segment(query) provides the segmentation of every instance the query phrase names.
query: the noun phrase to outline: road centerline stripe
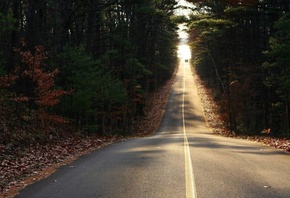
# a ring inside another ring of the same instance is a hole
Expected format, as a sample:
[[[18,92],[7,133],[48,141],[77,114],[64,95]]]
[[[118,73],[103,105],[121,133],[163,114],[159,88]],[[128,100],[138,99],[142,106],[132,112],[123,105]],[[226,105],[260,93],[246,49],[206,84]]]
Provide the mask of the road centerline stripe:
[[[182,111],[182,120],[183,128],[184,142],[184,146],[185,164],[185,171],[186,189],[186,198],[197,198],[195,183],[195,180],[193,172],[192,164],[189,146],[188,140],[186,132],[185,117],[185,92],[186,88],[185,83],[185,67],[186,65],[184,63],[183,70],[183,85]]]

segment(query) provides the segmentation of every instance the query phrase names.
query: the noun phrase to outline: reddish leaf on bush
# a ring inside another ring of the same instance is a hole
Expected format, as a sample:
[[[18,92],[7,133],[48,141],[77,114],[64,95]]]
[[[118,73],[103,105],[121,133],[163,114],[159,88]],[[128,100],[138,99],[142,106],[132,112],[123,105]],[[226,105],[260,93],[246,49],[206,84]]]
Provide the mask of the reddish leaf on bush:
[[[29,78],[35,85],[34,90],[35,98],[29,98],[32,101],[39,107],[38,111],[41,112],[41,119],[46,120],[59,122],[61,120],[62,123],[64,119],[57,116],[51,115],[47,113],[43,113],[47,107],[53,107],[59,103],[59,99],[62,95],[71,94],[73,91],[56,90],[54,80],[55,76],[57,75],[59,71],[57,69],[53,71],[47,71],[43,68],[46,66],[44,62],[47,58],[45,50],[43,46],[35,46],[35,52],[33,53],[30,51],[22,51],[18,48],[13,50],[20,55],[22,61],[27,67],[22,71],[21,76],[24,78]],[[14,99],[16,101],[27,101],[28,97],[19,97]],[[26,45],[25,40],[21,40],[22,47]]]

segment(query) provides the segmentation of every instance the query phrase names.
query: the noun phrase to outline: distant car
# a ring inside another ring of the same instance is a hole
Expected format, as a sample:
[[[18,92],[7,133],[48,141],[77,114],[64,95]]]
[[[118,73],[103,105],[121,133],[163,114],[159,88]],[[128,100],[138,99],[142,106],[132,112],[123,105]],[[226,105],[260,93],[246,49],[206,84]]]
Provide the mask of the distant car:
[[[185,62],[188,62],[188,59],[185,59]]]

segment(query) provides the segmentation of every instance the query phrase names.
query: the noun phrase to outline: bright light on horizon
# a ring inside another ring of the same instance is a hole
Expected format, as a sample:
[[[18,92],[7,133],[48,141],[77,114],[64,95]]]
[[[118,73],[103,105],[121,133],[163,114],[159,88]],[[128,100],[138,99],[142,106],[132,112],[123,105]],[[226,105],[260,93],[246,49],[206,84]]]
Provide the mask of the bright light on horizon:
[[[180,43],[178,46],[178,51],[177,51],[179,59],[190,59],[191,57],[191,50],[188,44],[187,45],[188,39],[188,35],[187,31],[188,27],[184,24],[180,24],[179,27],[178,33],[180,41]],[[188,17],[191,12],[192,14],[192,10],[190,9],[179,9],[176,11],[176,15],[183,15]],[[183,6],[190,8],[194,8],[194,6],[192,3],[188,2],[185,0],[179,0],[178,3],[178,5]]]
[[[178,54],[178,57],[182,59],[190,59],[191,57],[191,51],[189,45],[185,44],[182,44],[178,45],[178,52],[177,50]]]

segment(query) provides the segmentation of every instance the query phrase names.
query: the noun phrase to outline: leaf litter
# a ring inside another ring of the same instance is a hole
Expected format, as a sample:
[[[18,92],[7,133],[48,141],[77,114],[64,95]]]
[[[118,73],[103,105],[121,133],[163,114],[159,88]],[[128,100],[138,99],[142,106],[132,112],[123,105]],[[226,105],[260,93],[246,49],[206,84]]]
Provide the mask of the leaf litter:
[[[290,139],[273,137],[270,134],[270,129],[264,129],[261,133],[261,135],[251,136],[240,136],[236,135],[229,130],[226,126],[226,123],[223,122],[224,118],[222,114],[218,113],[219,111],[218,105],[217,105],[212,96],[213,95],[211,90],[207,88],[206,87],[200,78],[195,74],[195,78],[197,83],[198,88],[198,92],[200,96],[203,109],[205,118],[208,126],[214,133],[227,137],[246,139],[250,141],[253,141],[258,142],[271,147],[282,150],[286,152],[290,152]]]
[[[48,176],[58,168],[63,165],[68,164],[79,156],[86,154],[102,146],[107,145],[118,140],[122,137],[114,136],[109,137],[86,137],[80,138],[72,137],[57,141],[50,142],[46,144],[35,143],[31,145],[21,148],[10,148],[9,146],[4,148],[0,151],[0,197],[13,197],[16,193],[27,185]]]
[[[125,139],[124,137],[116,135],[112,136],[99,137],[72,137],[50,142],[46,144],[42,144],[38,143],[24,147],[26,148],[16,148],[12,145],[4,147],[4,146],[0,144],[0,197],[10,198],[14,196],[22,189],[26,186],[37,181],[49,176],[51,174],[59,167],[70,163],[80,156],[91,152],[99,148],[117,141],[121,141]],[[136,133],[127,138],[142,137],[151,134],[157,130],[162,119],[163,114],[165,110],[170,93],[172,84],[176,73],[176,70],[173,76],[161,87],[153,93],[148,94],[146,107],[144,110],[144,116],[138,118],[135,124],[135,129]],[[72,165],[70,168],[74,168]]]
[[[116,136],[104,137],[89,137],[67,138],[64,140],[55,141],[43,145],[39,143],[28,146],[24,148],[13,148],[13,145],[4,146],[0,144],[0,197],[10,198],[14,196],[22,189],[26,186],[48,176],[52,173],[59,167],[63,165],[69,164],[78,157],[91,152],[101,147],[123,139],[124,137]],[[221,115],[217,113],[218,107],[211,96],[211,91],[205,88],[199,78],[195,75],[199,93],[206,121],[208,125],[214,133],[229,137],[240,138],[245,138],[252,141],[257,141],[275,148],[290,152],[290,139],[282,139],[265,136],[241,137],[236,136],[229,132],[226,128]],[[162,87],[147,96],[148,98],[145,110],[145,115],[137,119],[135,126],[136,134],[131,135],[134,137],[142,137],[153,133],[158,129],[164,113],[176,72],[175,72],[171,79]],[[270,186],[264,186],[264,188],[270,188]]]

